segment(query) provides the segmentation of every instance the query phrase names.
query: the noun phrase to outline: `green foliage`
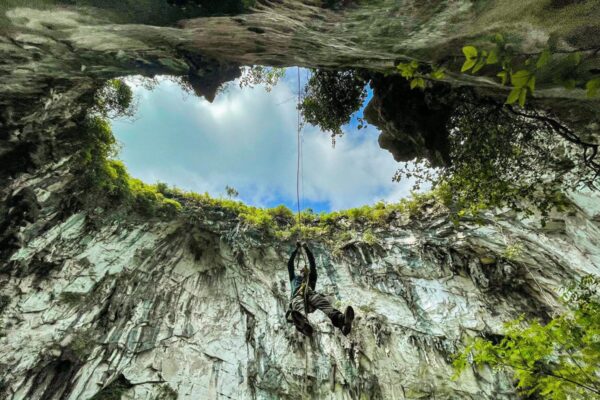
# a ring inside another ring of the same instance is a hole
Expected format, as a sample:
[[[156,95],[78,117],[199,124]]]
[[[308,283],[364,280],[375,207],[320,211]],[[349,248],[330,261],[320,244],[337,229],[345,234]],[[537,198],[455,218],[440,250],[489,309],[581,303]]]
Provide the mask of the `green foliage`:
[[[227,185],[225,188],[227,196],[231,199],[239,196],[239,192],[234,188]]]
[[[525,58],[514,53],[510,45],[506,41],[502,35],[497,34],[492,41],[496,47],[487,50],[479,49],[472,45],[464,46],[462,50],[465,57],[461,72],[477,73],[486,66],[499,64],[501,69],[496,75],[504,85],[510,82],[512,88],[506,100],[506,104],[513,104],[518,103],[521,107],[525,106],[527,96],[533,94],[535,90],[537,76],[542,75],[547,79],[561,84],[569,89],[579,86],[583,86],[583,82],[578,79],[574,72],[575,68],[581,63],[581,54],[576,52],[560,57],[552,54],[549,48],[537,54]],[[600,78],[595,78],[588,81],[585,85],[588,97],[596,96],[600,87]],[[549,64],[554,58],[554,65]]]
[[[471,364],[475,367],[486,365],[497,369],[511,371],[517,381],[517,388],[526,396],[536,395],[549,400],[564,400],[574,398],[595,398],[600,395],[600,278],[588,276],[568,288],[564,298],[569,311],[554,318],[546,324],[535,321],[527,321],[522,317],[505,325],[505,336],[497,343],[481,338],[477,338],[467,345],[464,351],[454,359],[455,379]]]
[[[524,108],[525,104],[527,93],[533,93],[535,86],[535,75],[531,71],[525,70],[521,70],[510,74],[511,80],[513,87],[506,101],[507,104],[513,104],[518,100],[519,105]]]
[[[438,192],[433,191],[425,193],[412,193],[410,198],[404,198],[395,203],[391,203],[379,202],[374,205],[369,205],[342,211],[334,212],[330,213],[327,217],[329,219],[347,219],[353,222],[367,222],[381,224],[385,223],[393,214],[401,214],[410,217],[418,215],[425,204],[432,201],[439,200]]]
[[[167,198],[175,200],[184,205],[187,213],[201,212],[208,209],[214,209],[226,212],[232,218],[238,217],[240,221],[248,226],[257,228],[282,240],[291,240],[300,236],[306,239],[324,239],[335,237],[339,242],[339,232],[348,232],[344,221],[363,224],[367,226],[384,226],[396,215],[405,215],[409,218],[418,214],[426,204],[441,200],[437,192],[421,194],[414,193],[410,199],[402,199],[397,203],[386,203],[382,202],[369,206],[364,206],[346,210],[316,214],[309,210],[302,210],[300,217],[302,224],[301,228],[297,223],[297,216],[289,209],[282,205],[268,209],[249,206],[239,201],[220,198],[213,198],[206,193],[202,194],[182,191],[176,188],[167,188],[161,186],[162,193]],[[369,229],[364,232],[369,238]]]
[[[482,49],[480,50],[473,46],[467,46],[463,47],[463,53],[465,57],[465,61],[460,72],[465,72],[470,71],[474,74],[478,72],[487,65],[491,65],[500,64],[501,70],[497,75],[504,86],[510,80],[512,89],[506,101],[507,104],[513,104],[517,102],[521,107],[525,106],[526,99],[528,94],[533,94],[535,89],[536,73],[546,65],[550,59],[550,53],[547,49],[541,53],[537,59],[527,59],[524,63],[524,68],[515,71],[515,67],[513,61],[515,56],[502,35],[497,34],[494,38],[495,47],[489,50]]]
[[[598,164],[595,160],[595,145],[585,143],[566,125],[551,115],[532,109],[523,109],[529,96],[535,92],[538,82],[562,83],[569,87],[582,87],[583,79],[574,72],[583,59],[580,53],[554,54],[548,49],[533,55],[521,55],[514,52],[515,47],[508,43],[502,35],[497,34],[491,40],[493,46],[485,49],[470,45],[464,46],[462,50],[465,59],[460,72],[483,73],[489,75],[492,70],[503,84],[512,88],[506,101],[507,107],[490,97],[484,97],[470,90],[443,92],[435,92],[436,85],[431,83],[438,68],[414,61],[396,65],[400,75],[410,82],[410,87],[423,89],[426,96],[442,103],[445,109],[452,110],[441,128],[448,132],[448,141],[444,145],[449,151],[444,163],[422,159],[400,168],[394,177],[396,182],[405,177],[416,178],[415,190],[424,182],[430,182],[444,198],[444,203],[450,207],[455,217],[478,216],[482,210],[507,206],[530,215],[537,211],[542,213],[542,225],[552,209],[560,210],[569,204],[562,192],[584,186],[597,187]],[[588,96],[596,96],[600,87],[600,78],[594,78],[585,84]],[[588,157],[588,149],[594,154]],[[581,158],[573,155],[583,153]],[[517,103],[521,108],[513,107]]]
[[[179,212],[182,208],[181,204],[175,200],[166,198],[159,190],[156,185],[152,185],[146,184],[140,180],[129,176],[123,163],[117,160],[106,160],[100,168],[97,175],[92,178],[95,184],[95,188],[100,190],[107,194],[110,198],[120,201],[123,206],[130,207],[144,216],[150,217],[158,215],[165,216],[173,216]]]
[[[368,229],[363,233],[362,238],[363,242],[364,242],[371,246],[377,243],[377,238],[373,232],[372,229]]]
[[[181,204],[175,200],[166,198],[161,192],[166,185],[162,184],[150,185],[144,183],[140,180],[130,177],[122,161],[108,159],[115,154],[115,140],[108,122],[100,117],[96,116],[87,118],[85,133],[86,139],[86,146],[80,151],[76,168],[83,176],[83,184],[90,201],[98,201],[98,199],[107,199],[134,210],[145,216],[173,216],[183,209]]]
[[[239,217],[244,221],[250,225],[262,228],[266,228],[273,227],[274,224],[273,217],[269,214],[263,211],[263,210],[251,208],[252,209],[248,211],[244,211],[239,214]]]
[[[294,213],[289,209],[282,205],[280,205],[273,208],[266,210],[268,214],[272,216],[275,221],[281,224],[290,224],[294,222]]]
[[[353,113],[359,110],[366,95],[365,82],[354,70],[331,71],[325,70],[315,70],[309,80],[306,87],[306,95],[300,105],[300,110],[306,122],[318,126],[325,131],[331,132],[332,136],[343,135],[342,126],[348,123]]]
[[[178,396],[178,393],[172,387],[167,384],[164,384],[160,386],[158,393],[155,399],[156,400],[177,400]]]
[[[270,92],[274,86],[276,86],[279,81],[285,74],[285,68],[268,67],[257,65],[250,67],[245,67],[242,72],[242,75],[239,80],[239,84],[240,88],[249,87],[253,87],[259,85],[264,85],[266,91]]]
[[[494,45],[494,47],[490,49],[478,49],[473,45],[464,46],[462,50],[465,57],[465,61],[461,69],[463,73],[471,70],[471,73],[477,73],[487,65],[491,65],[500,64],[502,71],[510,71],[510,64],[514,56],[512,49],[505,40],[504,36],[500,34],[496,34],[491,40]]]
[[[104,119],[113,119],[123,117],[133,117],[137,110],[134,101],[132,89],[121,79],[113,79],[108,81],[96,92],[94,100],[94,106],[91,112],[98,115]]]
[[[448,143],[450,164],[433,172],[428,163],[422,161],[413,163],[412,169],[400,169],[394,179],[399,180],[405,177],[416,178],[417,185],[428,181],[434,186],[446,204],[457,217],[476,216],[483,210],[508,206],[514,210],[531,215],[538,210],[545,219],[553,209],[562,210],[570,204],[563,193],[567,189],[576,189],[582,185],[593,186],[596,171],[570,155],[582,150],[576,145],[560,138],[566,127],[550,116],[541,117],[535,110],[518,111],[487,98],[481,98],[467,91],[455,103],[453,111],[448,123]]]
[[[514,261],[523,254],[524,248],[522,244],[517,242],[518,243],[512,243],[506,246],[503,252],[502,251],[502,256],[508,260]]]
[[[596,78],[591,80],[586,83],[586,92],[588,97],[590,98],[598,96],[600,91],[600,78]]]
[[[408,63],[400,63],[395,67],[401,73],[399,74],[410,82],[410,88],[413,89],[417,88],[424,89],[427,87],[426,80],[442,80],[445,76],[445,68],[436,66],[430,67],[425,64],[422,64],[415,60],[413,60]]]
[[[116,379],[97,393],[91,398],[88,400],[121,400],[122,396],[133,386],[123,375],[119,375]]]
[[[265,229],[275,229],[281,225],[287,225],[293,223],[294,219],[292,211],[282,205],[269,209],[260,208],[246,205],[243,202],[230,199],[216,198],[211,197],[208,193],[200,194],[192,192],[185,192],[175,188],[167,188],[161,184],[161,195],[167,199],[180,204],[185,204],[187,209],[191,210],[211,208],[223,210],[238,217],[240,220],[248,225]]]

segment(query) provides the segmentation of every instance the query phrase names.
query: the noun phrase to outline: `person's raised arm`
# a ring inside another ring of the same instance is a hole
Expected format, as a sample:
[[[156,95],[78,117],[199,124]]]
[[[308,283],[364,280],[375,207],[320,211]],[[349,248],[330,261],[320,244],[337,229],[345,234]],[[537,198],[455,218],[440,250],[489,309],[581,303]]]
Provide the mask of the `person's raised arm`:
[[[299,243],[297,243],[296,248],[292,253],[288,262],[288,264],[289,280],[291,281],[295,278],[294,267],[294,261],[296,256],[299,249]]]
[[[303,248],[305,249],[308,259],[310,267],[309,276],[309,282],[313,287],[316,283],[317,277],[317,273],[315,259],[313,254],[306,244],[303,244]]]

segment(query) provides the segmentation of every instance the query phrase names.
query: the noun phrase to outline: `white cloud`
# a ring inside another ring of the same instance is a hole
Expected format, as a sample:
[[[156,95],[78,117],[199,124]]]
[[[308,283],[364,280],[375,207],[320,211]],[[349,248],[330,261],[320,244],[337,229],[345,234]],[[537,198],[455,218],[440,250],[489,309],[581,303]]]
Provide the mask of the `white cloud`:
[[[132,175],[148,182],[162,181],[187,190],[222,195],[226,185],[234,186],[240,193],[243,201],[259,206],[283,203],[294,208],[296,195],[296,130],[297,116],[293,90],[289,80],[284,80],[268,94],[262,87],[241,89],[232,83],[212,104],[200,98],[182,95],[180,88],[172,82],[164,80],[151,92],[137,85],[134,90],[140,99],[138,117],[135,122],[114,121],[113,129],[122,146],[120,157],[127,165]],[[352,131],[337,140],[336,148],[332,149],[330,136],[311,126],[304,128],[304,203],[312,202],[327,203],[334,209],[353,207],[383,199],[395,200],[408,194],[408,183],[393,183],[391,179],[398,166],[389,153],[379,148],[377,142],[377,133],[372,126],[366,131]]]

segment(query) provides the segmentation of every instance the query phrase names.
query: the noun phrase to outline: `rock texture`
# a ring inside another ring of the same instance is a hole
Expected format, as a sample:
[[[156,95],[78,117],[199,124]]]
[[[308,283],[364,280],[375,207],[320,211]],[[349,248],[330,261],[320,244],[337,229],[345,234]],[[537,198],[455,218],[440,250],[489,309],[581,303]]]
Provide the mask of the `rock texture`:
[[[503,322],[522,313],[544,319],[560,308],[556,291],[569,279],[585,273],[600,274],[598,198],[582,193],[572,195],[574,204],[570,214],[559,215],[543,230],[535,219],[523,220],[508,212],[486,216],[484,223],[451,224],[445,211],[429,205],[416,220],[399,216],[367,236],[368,226],[347,223],[344,227],[354,238],[340,244],[331,239],[311,243],[318,257],[319,288],[342,307],[352,303],[358,312],[354,333],[344,338],[318,313],[310,316],[318,331],[312,342],[300,336],[283,319],[289,296],[285,266],[292,245],[226,216],[221,209],[208,209],[170,221],[150,220],[102,209],[83,210],[73,189],[79,177],[71,170],[71,157],[81,146],[81,124],[95,89],[106,79],[129,74],[186,74],[197,92],[211,98],[221,81],[235,78],[239,64],[302,65],[316,67],[355,67],[383,73],[401,59],[461,64],[456,52],[465,42],[502,29],[521,37],[519,51],[536,52],[552,37],[559,52],[582,51],[583,60],[577,74],[589,77],[598,67],[597,46],[598,9],[583,2],[491,2],[482,10],[470,1],[435,2],[391,1],[366,2],[339,11],[325,10],[312,1],[260,1],[254,13],[231,17],[189,19],[177,25],[154,25],[112,14],[107,8],[76,7],[48,0],[44,9],[0,6],[0,227],[0,398],[53,400],[76,399],[307,399],[511,399],[516,397],[509,378],[491,371],[472,371],[452,382],[449,358],[467,336],[498,337]],[[563,110],[561,116],[583,121],[581,134],[598,137],[597,102],[583,100],[583,90],[567,91],[540,84],[538,101],[544,106]],[[426,157],[443,161],[443,143],[415,128],[411,139],[390,111],[393,105],[371,107],[382,125],[387,126],[388,144],[398,140],[403,147],[425,148]],[[448,83],[475,86],[500,97],[507,93],[489,78],[449,74]],[[573,24],[553,23],[566,15]],[[399,160],[412,156],[400,151]]]
[[[221,82],[235,78],[237,66],[254,64],[324,68],[360,68],[379,73],[390,72],[398,61],[416,60],[425,65],[441,65],[447,69],[446,81],[454,86],[468,85],[503,101],[511,88],[500,85],[493,69],[476,76],[458,73],[463,60],[460,49],[466,44],[490,46],[489,38],[499,32],[511,38],[510,45],[519,61],[550,46],[556,59],[577,52],[581,55],[581,64],[569,70],[569,77],[584,82],[597,76],[600,69],[599,49],[600,9],[591,1],[550,2],[546,0],[473,2],[469,0],[438,2],[406,0],[382,0],[359,2],[342,2],[347,5],[335,10],[323,8],[319,0],[258,1],[251,13],[225,17],[198,18],[195,11],[172,14],[188,19],[156,26],[156,14],[163,14],[165,0],[148,0],[141,9],[124,10],[113,2],[94,2],[95,7],[74,6],[73,2],[49,0],[43,9],[0,5],[0,103],[0,158],[3,165],[19,158],[20,167],[29,157],[42,164],[53,156],[41,143],[56,134],[56,126],[63,128],[74,112],[103,80],[130,74],[157,74],[188,75],[197,92],[211,99]],[[585,98],[583,86],[568,91],[552,76],[538,79],[535,95],[529,102],[558,116],[587,140],[597,143],[600,136],[600,103]],[[443,160],[444,138],[432,138],[421,133],[412,138],[413,130],[399,124],[379,121],[384,134],[380,142],[399,159],[425,157],[438,164]],[[384,100],[376,93],[374,108],[395,98],[383,92]]]
[[[23,174],[6,188],[21,208],[6,215],[19,223],[14,248],[1,271],[3,336],[0,340],[0,374],[4,399],[87,399],[96,398],[151,399],[292,399],[311,398],[334,399],[516,399],[509,378],[490,371],[469,371],[457,381],[451,381],[451,356],[468,336],[498,337],[502,323],[523,313],[544,319],[560,309],[557,290],[569,279],[585,273],[600,274],[600,230],[597,198],[581,193],[575,195],[571,215],[556,216],[543,230],[535,220],[520,220],[509,213],[487,216],[483,224],[451,224],[445,212],[434,205],[426,205],[420,218],[410,220],[399,214],[388,226],[373,229],[375,239],[366,237],[367,226],[348,223],[345,229],[352,233],[352,240],[337,243],[328,239],[311,243],[317,258],[319,278],[317,289],[330,296],[339,307],[354,304],[358,315],[353,333],[345,338],[318,312],[309,316],[317,331],[313,341],[300,336],[284,319],[289,293],[285,263],[293,245],[226,217],[220,209],[205,209],[201,218],[146,222],[134,216],[116,216],[100,210],[67,214],[62,204],[72,176],[62,163],[31,174]],[[507,247],[520,247],[507,258]]]

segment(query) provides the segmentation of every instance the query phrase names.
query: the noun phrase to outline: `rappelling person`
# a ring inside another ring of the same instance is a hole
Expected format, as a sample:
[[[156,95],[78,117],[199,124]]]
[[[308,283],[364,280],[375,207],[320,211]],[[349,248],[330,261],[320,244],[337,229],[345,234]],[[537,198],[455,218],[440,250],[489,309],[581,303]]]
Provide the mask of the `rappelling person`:
[[[307,314],[313,312],[316,308],[325,313],[331,320],[333,325],[341,330],[344,335],[350,334],[352,323],[354,316],[354,309],[349,305],[343,313],[334,308],[328,299],[323,295],[315,291],[315,287],[317,279],[317,274],[314,256],[306,244],[307,243],[296,242],[296,248],[292,253],[288,262],[288,269],[291,288],[291,298],[290,309],[287,314],[291,317],[291,320],[299,331],[308,336],[312,336],[313,330],[307,318]],[[302,247],[305,251],[310,265],[310,271],[305,266],[299,271],[295,271],[294,261],[298,252]]]

